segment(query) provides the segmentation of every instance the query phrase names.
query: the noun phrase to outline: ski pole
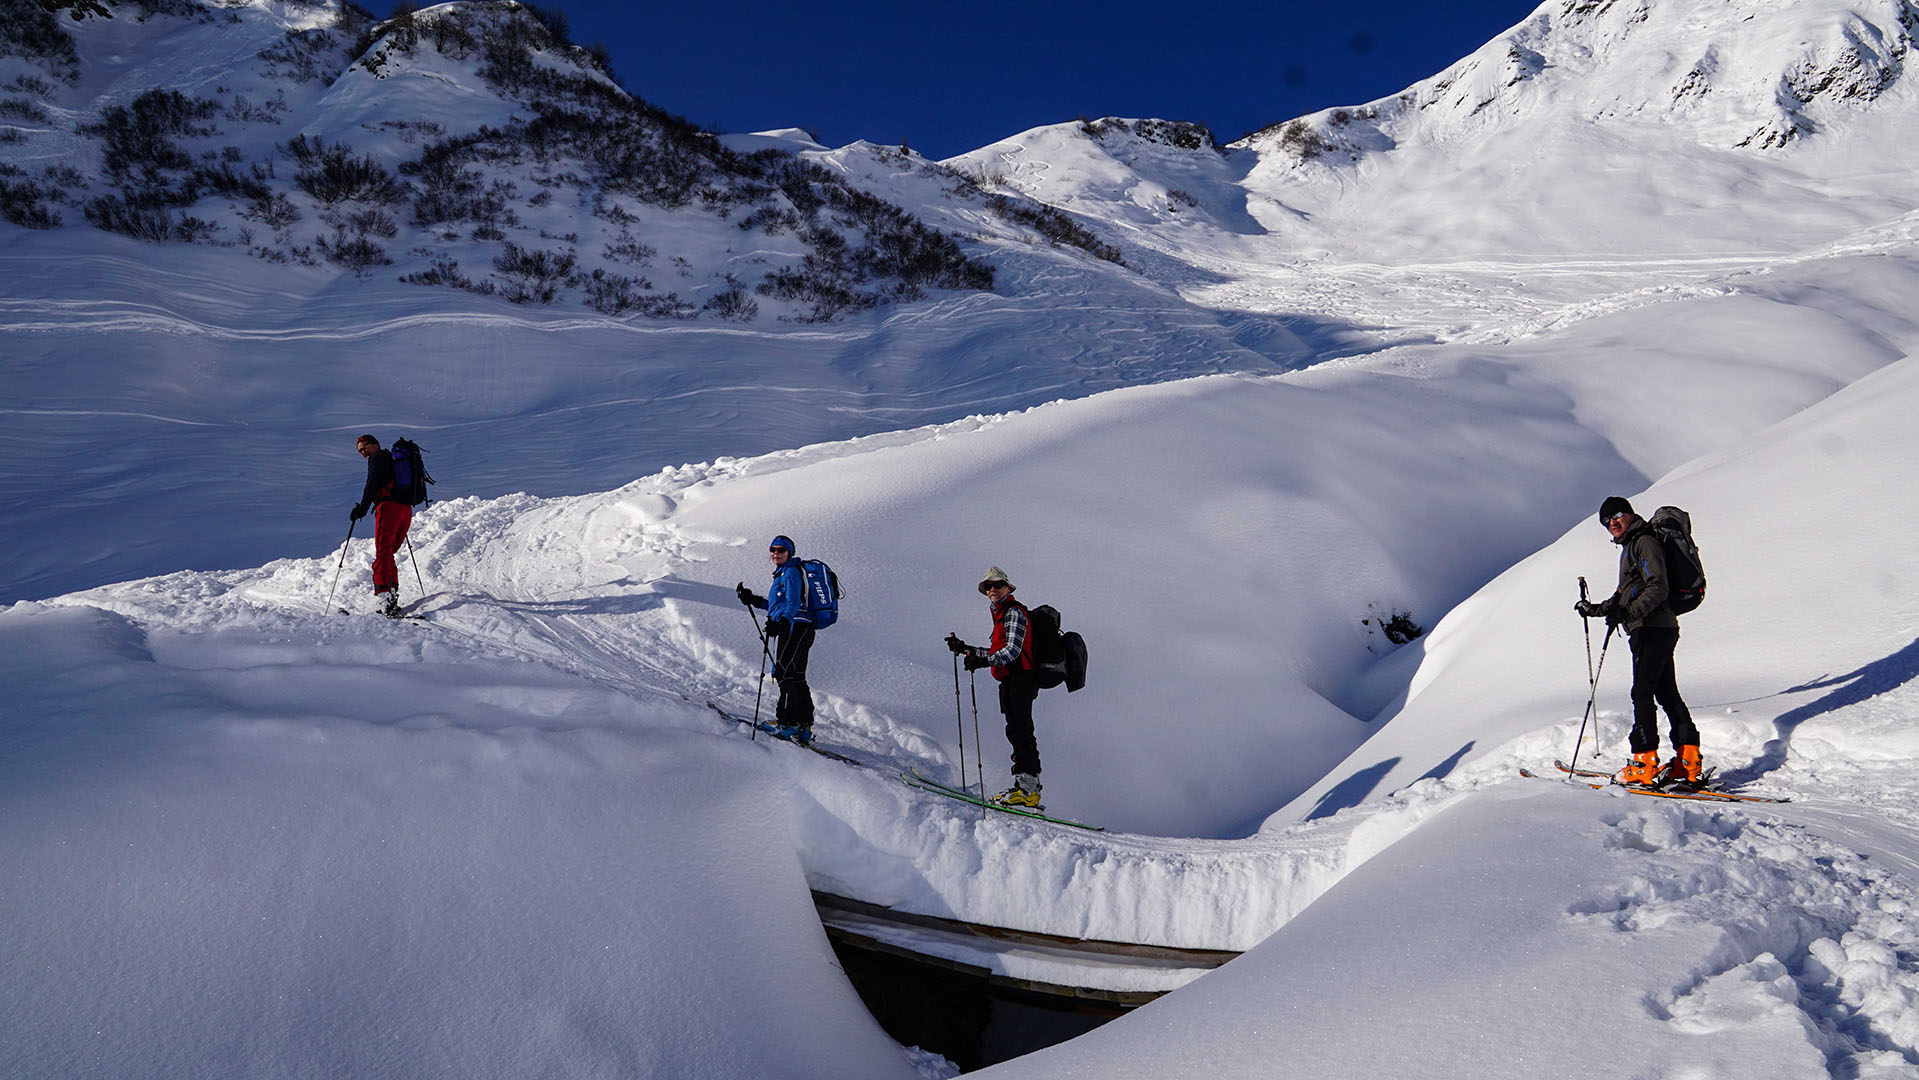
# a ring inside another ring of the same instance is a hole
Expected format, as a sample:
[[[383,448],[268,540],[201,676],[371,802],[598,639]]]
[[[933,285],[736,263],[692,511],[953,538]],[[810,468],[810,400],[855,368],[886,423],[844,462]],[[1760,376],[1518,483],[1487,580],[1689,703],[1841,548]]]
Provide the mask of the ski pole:
[[[960,654],[953,653],[956,719],[959,741],[959,762],[963,791],[968,789],[965,766],[964,743],[964,725],[959,673],[960,667]]]
[[[986,786],[984,779],[983,762],[980,757],[981,739],[979,729],[979,714],[977,702],[977,683],[976,679],[977,671],[969,672],[969,684],[971,688],[972,706],[975,734],[976,770],[981,782],[980,796],[982,800],[986,798],[985,794]]]
[[[750,605],[744,605],[762,643],[762,659],[753,720],[754,720],[750,741],[756,741],[768,659],[768,653],[770,648],[768,635],[762,630],[757,616]]]
[[[1593,658],[1590,642],[1590,623],[1582,616],[1582,629],[1584,633],[1589,675],[1589,685],[1594,681]],[[1577,579],[1581,603],[1589,603],[1587,580],[1580,575]]]
[[[1603,639],[1597,665],[1593,672],[1592,685],[1592,692],[1575,746],[1571,767],[1576,769],[1579,751],[1588,720],[1593,718],[1597,687],[1600,673],[1603,672],[1603,665],[1614,627],[1609,625]],[[1568,781],[1572,780],[1573,774],[1568,772]]]
[[[1590,641],[1590,622],[1582,615],[1581,624],[1585,641],[1586,655],[1588,663],[1589,687],[1596,697],[1596,678]],[[1577,579],[1581,603],[1589,603],[1588,584],[1582,574]],[[1582,727],[1580,735],[1576,742],[1571,761],[1576,764],[1583,741],[1585,721],[1582,715]],[[1568,774],[1569,782],[1572,777]]]
[[[423,581],[418,568],[417,559],[410,541],[410,534],[405,538],[409,555],[409,560],[414,567],[416,572],[416,581],[420,586],[423,599],[425,594]]]
[[[343,568],[348,546],[357,523],[357,519],[350,519],[349,530],[341,550],[339,563],[336,569],[336,574],[331,587],[322,614],[327,613],[332,607],[332,597],[337,590],[337,585]]]

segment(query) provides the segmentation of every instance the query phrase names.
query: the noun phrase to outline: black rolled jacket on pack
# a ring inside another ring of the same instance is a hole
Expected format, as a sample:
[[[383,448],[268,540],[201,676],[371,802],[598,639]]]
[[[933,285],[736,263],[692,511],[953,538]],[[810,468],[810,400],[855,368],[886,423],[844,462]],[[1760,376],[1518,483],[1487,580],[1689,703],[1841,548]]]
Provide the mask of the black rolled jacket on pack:
[[[356,508],[357,514],[363,514],[377,502],[392,499],[395,480],[395,472],[391,454],[384,448],[367,457],[367,477],[361,499]]]
[[[1666,564],[1665,545],[1647,522],[1642,519],[1614,542],[1621,546],[1619,585],[1607,606],[1621,615],[1620,621],[1628,634],[1643,627],[1678,628],[1679,622],[1669,606],[1670,580]]]

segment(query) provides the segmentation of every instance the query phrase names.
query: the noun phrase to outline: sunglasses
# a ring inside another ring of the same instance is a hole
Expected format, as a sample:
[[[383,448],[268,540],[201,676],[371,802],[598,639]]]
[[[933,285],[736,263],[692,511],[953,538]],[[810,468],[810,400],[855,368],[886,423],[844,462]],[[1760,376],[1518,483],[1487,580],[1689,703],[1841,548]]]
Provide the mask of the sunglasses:
[[[1628,513],[1622,511],[1602,520],[1603,525],[1610,527],[1616,523],[1623,521]]]
[[[790,550],[786,548],[774,546],[769,548],[769,554],[790,554]]]

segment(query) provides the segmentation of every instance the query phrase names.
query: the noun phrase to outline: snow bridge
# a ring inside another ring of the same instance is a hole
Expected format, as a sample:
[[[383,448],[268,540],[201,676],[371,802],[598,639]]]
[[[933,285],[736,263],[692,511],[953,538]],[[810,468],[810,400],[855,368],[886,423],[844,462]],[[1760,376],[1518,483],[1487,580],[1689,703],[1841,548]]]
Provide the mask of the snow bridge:
[[[899,1041],[939,1052],[968,1070],[1016,1057],[1080,1034],[1183,985],[1240,954],[1236,951],[1172,947],[1070,937],[917,914],[815,890],[812,895],[825,930],[852,983],[882,1026]]]

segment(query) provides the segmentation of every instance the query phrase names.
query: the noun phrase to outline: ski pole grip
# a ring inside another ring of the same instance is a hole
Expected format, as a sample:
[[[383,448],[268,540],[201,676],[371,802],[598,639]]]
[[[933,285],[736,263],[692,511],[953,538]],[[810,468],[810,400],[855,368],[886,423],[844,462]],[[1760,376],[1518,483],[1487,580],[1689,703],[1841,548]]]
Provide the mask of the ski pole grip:
[[[1578,576],[1578,582],[1581,600],[1588,600],[1588,588],[1586,580],[1583,576]]]

